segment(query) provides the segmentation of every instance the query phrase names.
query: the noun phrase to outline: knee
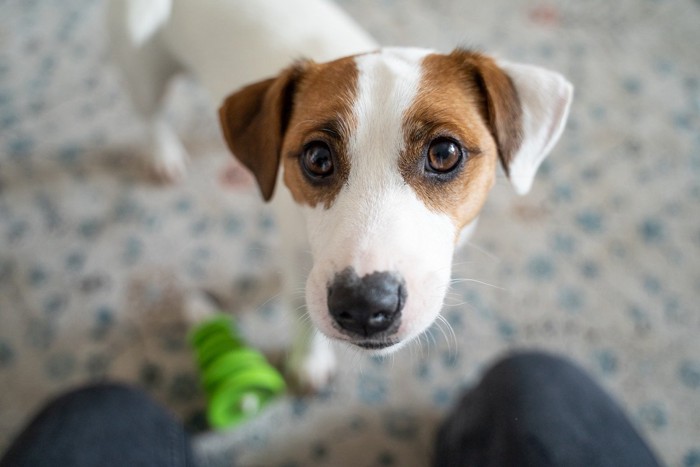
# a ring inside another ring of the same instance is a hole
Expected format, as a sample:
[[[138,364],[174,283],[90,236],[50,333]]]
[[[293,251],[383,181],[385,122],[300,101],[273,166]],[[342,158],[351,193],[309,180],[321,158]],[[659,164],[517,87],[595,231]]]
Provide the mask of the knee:
[[[567,386],[573,382],[591,381],[589,376],[581,369],[572,362],[562,357],[542,351],[533,350],[515,353],[504,357],[491,367],[484,376],[480,385],[488,387],[492,389],[498,387],[496,393],[506,395],[541,391],[545,387],[555,387],[561,385]]]

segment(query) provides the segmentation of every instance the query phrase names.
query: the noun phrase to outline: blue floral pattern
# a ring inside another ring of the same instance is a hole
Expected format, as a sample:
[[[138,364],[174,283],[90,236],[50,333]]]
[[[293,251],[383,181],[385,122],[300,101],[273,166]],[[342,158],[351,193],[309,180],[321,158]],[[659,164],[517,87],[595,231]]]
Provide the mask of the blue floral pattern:
[[[442,0],[340,1],[381,43],[424,46],[447,50],[458,44],[473,44],[513,60],[540,64],[563,72],[576,86],[575,103],[564,136],[538,175],[531,195],[516,197],[501,174],[473,241],[456,255],[453,284],[443,312],[445,319],[403,352],[383,360],[341,351],[339,374],[333,388],[315,397],[281,399],[247,425],[227,433],[200,435],[196,447],[205,465],[319,465],[418,466],[427,464],[435,427],[462,390],[475,383],[486,365],[500,354],[522,347],[544,348],[576,359],[616,396],[668,466],[700,466],[700,107],[700,2],[688,0],[561,2]],[[183,300],[192,289],[213,292],[227,310],[239,313],[241,327],[252,344],[275,353],[289,344],[289,319],[276,298],[275,223],[252,189],[233,192],[218,182],[228,156],[220,141],[211,104],[197,85],[187,78],[175,82],[166,111],[193,156],[187,181],[175,186],[158,186],[148,179],[142,162],[146,139],[144,126],[135,118],[109,56],[103,24],[104,0],[0,2],[0,349],[0,451],[45,398],[90,380],[119,379],[145,388],[191,423],[203,405],[191,353],[184,343]]]

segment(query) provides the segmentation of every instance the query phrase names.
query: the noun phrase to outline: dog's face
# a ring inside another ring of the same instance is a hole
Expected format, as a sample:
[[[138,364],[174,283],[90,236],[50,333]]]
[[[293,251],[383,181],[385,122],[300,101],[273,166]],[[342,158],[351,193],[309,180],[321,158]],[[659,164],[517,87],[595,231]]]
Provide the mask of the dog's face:
[[[571,86],[560,75],[533,67],[497,63],[488,57],[460,50],[445,55],[419,49],[388,49],[323,64],[302,62],[283,72],[279,77],[254,84],[228,97],[221,110],[222,127],[231,151],[255,174],[264,197],[270,199],[278,177],[304,212],[313,262],[306,289],[307,310],[318,329],[328,336],[372,350],[394,349],[424,331],[437,317],[448,287],[454,248],[461,235],[472,228],[494,182],[499,160],[519,193],[528,191],[535,171],[561,133],[571,98]]]

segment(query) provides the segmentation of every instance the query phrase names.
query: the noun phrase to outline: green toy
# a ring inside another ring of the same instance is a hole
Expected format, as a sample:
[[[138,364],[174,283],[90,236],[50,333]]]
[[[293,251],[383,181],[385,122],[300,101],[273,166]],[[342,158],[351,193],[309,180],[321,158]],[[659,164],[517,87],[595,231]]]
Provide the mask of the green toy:
[[[224,315],[218,315],[196,326],[190,333],[189,342],[195,352],[202,386],[208,398],[207,417],[210,426],[218,429],[229,428],[246,420],[257,413],[273,398],[284,392],[285,388],[284,380],[277,370],[269,364],[262,354],[246,346],[235,327],[232,319]]]

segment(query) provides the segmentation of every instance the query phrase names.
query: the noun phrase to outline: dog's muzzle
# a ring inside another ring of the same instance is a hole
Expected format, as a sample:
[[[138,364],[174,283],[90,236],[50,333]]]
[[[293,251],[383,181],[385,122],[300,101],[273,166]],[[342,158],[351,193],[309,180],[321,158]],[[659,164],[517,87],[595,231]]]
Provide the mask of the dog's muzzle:
[[[391,339],[391,335],[399,331],[401,312],[406,301],[407,294],[404,279],[396,272],[376,272],[359,277],[353,268],[347,268],[341,272],[336,274],[333,280],[328,286],[328,307],[336,328],[354,340],[357,345],[370,349],[380,349],[396,344]]]

